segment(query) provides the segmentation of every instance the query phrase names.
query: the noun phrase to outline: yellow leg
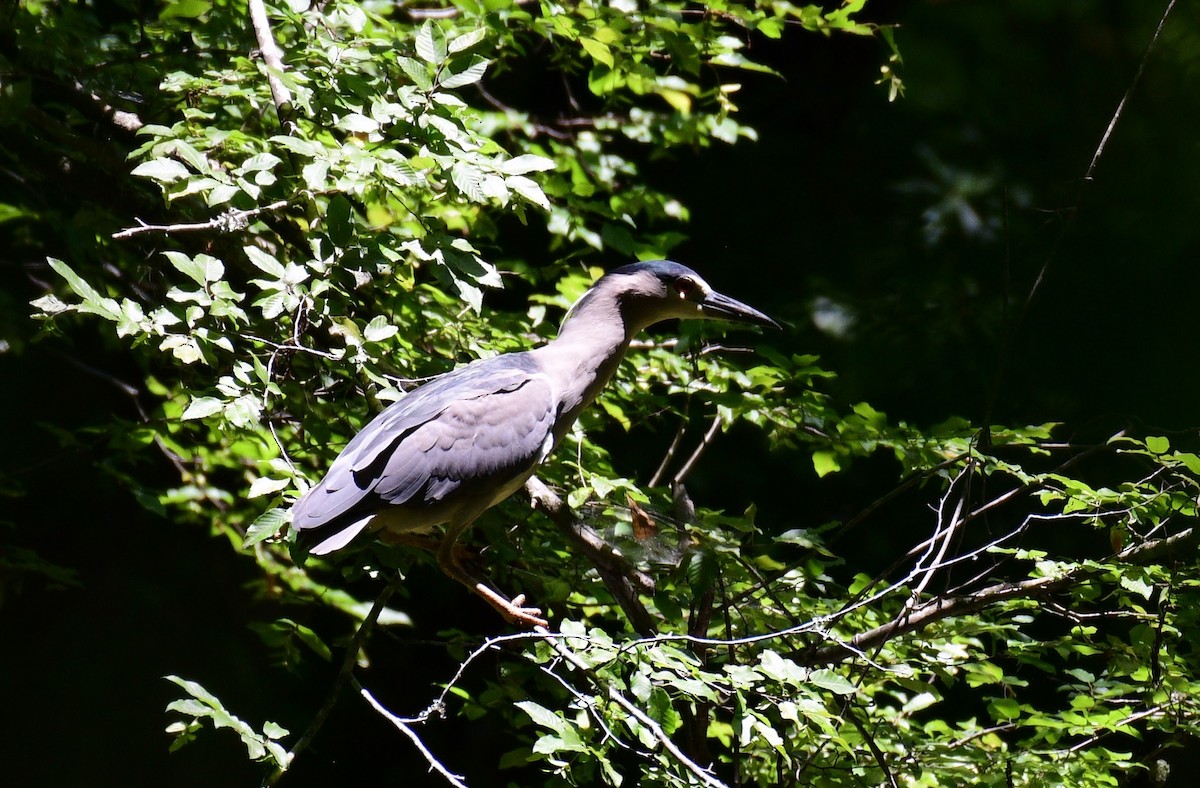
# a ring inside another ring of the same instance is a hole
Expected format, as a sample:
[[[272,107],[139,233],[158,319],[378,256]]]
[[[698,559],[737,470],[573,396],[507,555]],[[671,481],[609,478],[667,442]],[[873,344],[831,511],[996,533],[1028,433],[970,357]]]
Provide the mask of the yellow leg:
[[[523,606],[525,598],[522,593],[510,601],[482,581],[473,576],[459,561],[456,553],[457,539],[470,523],[457,526],[451,526],[437,551],[438,564],[444,573],[469,588],[486,601],[508,621],[531,627],[547,627],[549,622],[541,616],[541,608]]]

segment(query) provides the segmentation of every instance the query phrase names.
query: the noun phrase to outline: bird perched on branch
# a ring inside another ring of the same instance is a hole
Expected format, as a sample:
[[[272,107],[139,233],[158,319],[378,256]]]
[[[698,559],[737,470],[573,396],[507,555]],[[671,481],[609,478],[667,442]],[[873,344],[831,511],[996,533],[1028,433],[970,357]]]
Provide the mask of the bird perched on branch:
[[[475,591],[510,621],[545,627],[539,608],[525,607],[523,594],[510,601],[478,579],[459,562],[454,549],[457,540],[479,515],[517,491],[554,449],[615,372],[632,339],[646,327],[671,318],[727,320],[778,328],[776,321],[749,306],[713,290],[696,272],[676,262],[656,261],[621,266],[602,277],[571,307],[556,339],[536,349],[478,360],[418,387],[377,415],[340,453],[323,479],[292,506],[292,526],[298,531],[300,544],[317,556],[336,552],[367,532],[418,533],[446,525],[436,559],[446,574]]]

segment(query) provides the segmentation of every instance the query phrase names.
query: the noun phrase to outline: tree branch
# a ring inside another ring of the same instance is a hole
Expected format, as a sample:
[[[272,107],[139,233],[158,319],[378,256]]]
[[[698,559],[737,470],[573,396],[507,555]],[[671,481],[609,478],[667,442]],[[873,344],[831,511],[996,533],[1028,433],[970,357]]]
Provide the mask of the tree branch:
[[[249,220],[263,213],[280,209],[288,205],[288,200],[282,200],[253,209],[243,210],[232,209],[206,222],[165,225],[152,225],[140,223],[138,227],[128,228],[115,233],[111,237],[118,240],[132,237],[136,235],[158,232],[166,234],[215,230],[222,233],[236,232],[248,226]]]
[[[467,788],[462,776],[453,774],[432,754],[406,720],[400,718],[393,714],[375,699],[372,694],[357,681],[352,679],[353,684],[363,698],[371,705],[374,710],[390,722],[400,731],[410,739],[430,765],[431,769],[437,771],[453,786],[457,788]]]
[[[264,61],[267,66],[267,78],[279,122],[286,132],[290,134],[295,130],[295,125],[291,118],[291,94],[279,76],[285,69],[282,59],[283,52],[274,39],[263,0],[248,0],[251,23]]]
[[[402,576],[397,572],[375,601],[371,609],[360,625],[348,646],[337,675],[324,702],[307,729],[286,755],[286,767],[277,767],[261,785],[266,786],[274,785],[283,775],[286,768],[290,768],[299,754],[305,750],[319,731],[335,705],[343,688],[352,677],[352,672],[362,645],[391,596],[398,589]]]
[[[1010,599],[1033,598],[1075,583],[1099,573],[1104,570],[1091,567],[1081,567],[1059,575],[1034,578],[1021,581],[997,583],[967,595],[939,597],[906,611],[887,623],[861,633],[844,643],[835,643],[798,655],[796,662],[806,665],[824,664],[838,662],[881,645],[894,637],[916,631],[945,618],[976,612],[996,603]],[[1116,561],[1129,563],[1145,563],[1195,540],[1199,534],[1195,528],[1188,528],[1177,534],[1130,547],[1115,556]]]
[[[653,594],[655,587],[654,579],[636,568],[617,550],[602,539],[595,531],[579,520],[566,503],[535,476],[531,476],[524,486],[535,508],[542,510],[573,542],[595,567],[610,592],[624,611],[636,631],[643,636],[653,635],[657,630],[655,622],[639,599],[639,593]]]
[[[650,717],[611,684],[600,679],[589,665],[578,657],[561,638],[552,636],[547,629],[540,627],[534,631],[543,636],[546,642],[571,665],[588,676],[590,680],[614,702],[646,728],[665,750],[705,785],[711,788],[728,788],[725,783],[713,776],[711,772],[693,761],[675,744],[658,723]]]

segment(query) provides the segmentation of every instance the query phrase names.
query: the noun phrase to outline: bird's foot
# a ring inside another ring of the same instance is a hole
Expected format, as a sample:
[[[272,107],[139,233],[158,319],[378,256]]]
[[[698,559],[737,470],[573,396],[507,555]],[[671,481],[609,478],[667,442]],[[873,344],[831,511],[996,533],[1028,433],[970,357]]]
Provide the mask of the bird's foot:
[[[535,607],[525,607],[524,603],[526,598],[524,594],[519,594],[510,601],[482,583],[475,585],[476,592],[487,601],[510,623],[519,624],[532,628],[541,627],[548,627],[548,621],[542,617],[542,609]]]

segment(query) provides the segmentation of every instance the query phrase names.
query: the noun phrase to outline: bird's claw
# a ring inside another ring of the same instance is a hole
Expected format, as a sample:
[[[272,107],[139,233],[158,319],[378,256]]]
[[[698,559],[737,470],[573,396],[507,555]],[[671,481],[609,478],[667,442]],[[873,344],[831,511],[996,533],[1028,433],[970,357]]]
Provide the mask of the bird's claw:
[[[481,582],[473,586],[476,593],[484,599],[510,623],[519,624],[533,628],[542,627],[548,627],[548,621],[542,617],[540,608],[523,606],[526,599],[525,594],[519,594],[510,601]]]
[[[541,616],[541,609],[536,607],[523,607],[526,597],[523,593],[518,595],[497,608],[510,623],[521,624],[534,628],[539,627],[548,627],[548,621]]]

